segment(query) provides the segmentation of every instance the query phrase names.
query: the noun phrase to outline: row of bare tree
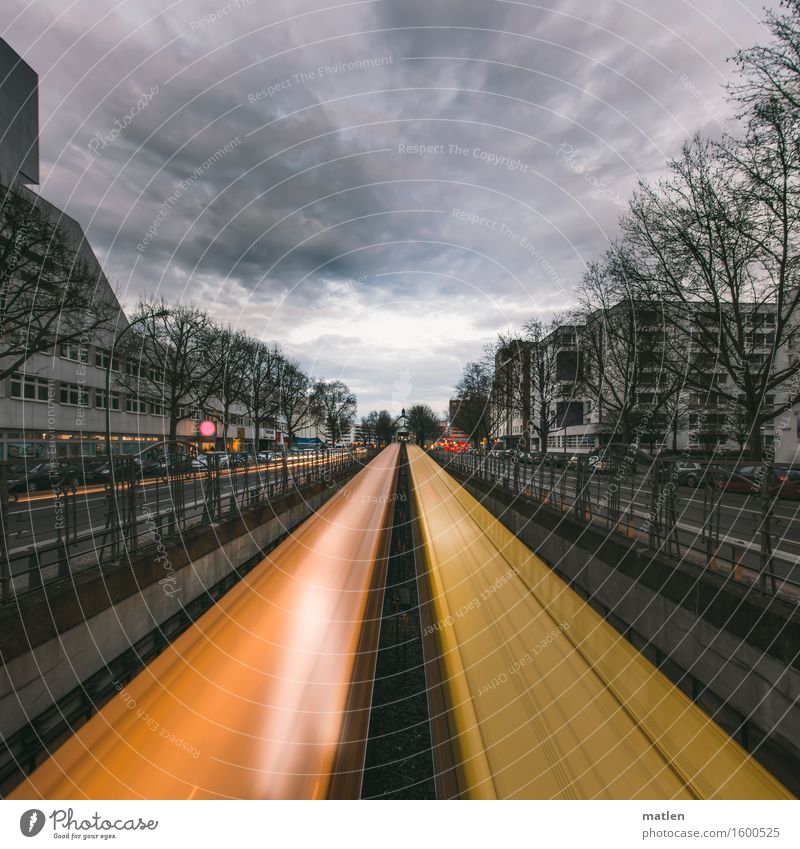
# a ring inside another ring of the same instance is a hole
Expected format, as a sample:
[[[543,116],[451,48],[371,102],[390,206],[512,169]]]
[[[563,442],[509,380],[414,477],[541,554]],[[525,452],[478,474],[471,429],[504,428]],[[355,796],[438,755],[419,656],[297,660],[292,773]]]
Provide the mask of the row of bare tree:
[[[426,442],[439,436],[442,429],[441,423],[433,410],[429,405],[422,403],[416,403],[409,407],[406,412],[405,423],[409,430],[415,437],[417,444],[423,446]],[[373,442],[380,446],[389,444],[393,439],[400,422],[388,411],[383,409],[378,411],[371,411],[368,415],[361,418],[360,426],[365,442]]]
[[[800,403],[800,17],[800,0],[784,0],[781,11],[766,16],[772,40],[736,54],[737,81],[729,87],[729,98],[737,110],[741,131],[715,139],[694,136],[670,164],[668,175],[654,184],[642,180],[621,220],[619,233],[602,258],[589,266],[579,286],[576,309],[549,322],[531,321],[518,337],[530,344],[530,359],[525,368],[536,403],[530,423],[543,445],[564,411],[558,412],[570,376],[557,378],[559,349],[551,343],[559,330],[575,328],[577,348],[572,393],[593,398],[617,437],[626,441],[658,429],[663,439],[688,424],[720,439],[734,439],[756,456],[763,455],[762,429]],[[495,360],[516,356],[512,340],[500,338],[478,362],[468,364],[457,387],[463,425],[477,437],[490,437],[508,403],[518,404],[520,375],[511,388]]]
[[[299,364],[281,351],[279,347],[250,337],[244,331],[218,325],[203,309],[187,305],[169,306],[162,301],[140,302],[131,319],[134,332],[125,339],[121,360],[126,364],[115,377],[115,384],[145,401],[161,406],[169,424],[169,437],[175,439],[178,423],[200,411],[214,415],[220,420],[227,435],[232,418],[244,408],[254,427],[254,444],[258,446],[264,429],[282,425],[290,440],[302,429],[312,424],[321,426],[333,442],[348,438],[356,413],[356,398],[343,381],[312,380]]]
[[[226,435],[231,421],[244,410],[253,423],[257,447],[264,429],[282,423],[291,440],[300,429],[312,424],[322,426],[332,441],[348,438],[356,413],[356,398],[343,381],[314,380],[275,344],[268,344],[214,322],[206,311],[193,306],[169,305],[162,301],[142,302],[128,322],[80,230],[45,201],[22,187],[0,185],[0,380],[22,369],[34,354],[52,355],[65,345],[85,346],[87,339],[116,339],[114,386],[139,400],[143,409],[158,408],[168,420],[168,436],[174,440],[180,422],[200,412],[220,418]]]

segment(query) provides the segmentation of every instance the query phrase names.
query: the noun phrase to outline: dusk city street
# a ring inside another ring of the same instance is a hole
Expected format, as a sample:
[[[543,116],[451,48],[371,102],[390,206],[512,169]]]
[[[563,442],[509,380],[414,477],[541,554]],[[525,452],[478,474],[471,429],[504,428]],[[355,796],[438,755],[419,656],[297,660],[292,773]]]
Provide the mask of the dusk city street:
[[[623,846],[800,846],[800,408],[800,0],[597,0],[363,0],[328,6],[318,0],[119,0],[5,0],[0,34],[0,840],[117,840],[161,846],[387,844]],[[478,800],[514,800],[520,807],[476,806]]]

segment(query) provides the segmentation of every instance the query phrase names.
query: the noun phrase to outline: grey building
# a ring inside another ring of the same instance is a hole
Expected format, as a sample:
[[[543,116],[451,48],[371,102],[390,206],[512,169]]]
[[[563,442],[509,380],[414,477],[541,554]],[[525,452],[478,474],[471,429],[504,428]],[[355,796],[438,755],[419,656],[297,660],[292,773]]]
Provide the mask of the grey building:
[[[0,170],[9,181],[30,184],[39,184],[38,122],[38,75],[6,42],[0,39]]]

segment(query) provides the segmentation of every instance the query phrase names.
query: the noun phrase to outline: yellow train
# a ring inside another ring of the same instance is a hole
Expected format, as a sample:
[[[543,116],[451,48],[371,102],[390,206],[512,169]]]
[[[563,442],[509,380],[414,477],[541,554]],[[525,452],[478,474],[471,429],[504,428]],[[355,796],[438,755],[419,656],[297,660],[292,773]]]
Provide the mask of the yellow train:
[[[439,665],[446,684],[450,733],[456,742],[459,795],[475,798],[591,799],[789,799],[791,794],[481,505],[418,447],[408,446],[411,478],[431,601],[427,631],[435,636],[440,652]]]

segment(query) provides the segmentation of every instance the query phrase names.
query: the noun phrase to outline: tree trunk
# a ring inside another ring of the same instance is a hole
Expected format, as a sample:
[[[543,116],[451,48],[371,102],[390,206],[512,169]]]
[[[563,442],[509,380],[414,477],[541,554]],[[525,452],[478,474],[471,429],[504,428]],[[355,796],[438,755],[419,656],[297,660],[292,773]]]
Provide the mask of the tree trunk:
[[[749,436],[747,445],[749,453],[752,459],[761,459],[763,451],[763,441],[760,428],[755,422],[755,416],[751,421],[752,423],[749,429]]]
[[[229,426],[229,411],[230,403],[223,404],[223,417],[222,450],[227,452],[227,437]]]

